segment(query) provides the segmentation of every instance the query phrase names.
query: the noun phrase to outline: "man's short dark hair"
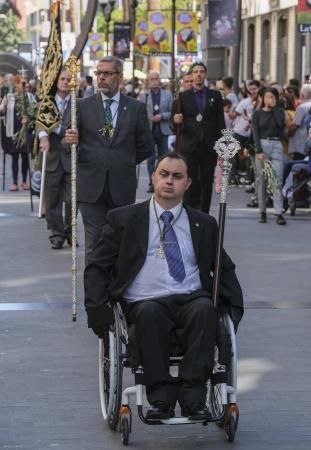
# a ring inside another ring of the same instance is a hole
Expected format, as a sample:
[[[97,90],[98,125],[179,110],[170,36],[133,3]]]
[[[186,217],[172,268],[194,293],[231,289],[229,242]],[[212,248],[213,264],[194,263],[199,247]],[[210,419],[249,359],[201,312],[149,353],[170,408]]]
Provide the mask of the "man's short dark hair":
[[[188,72],[190,74],[192,74],[194,67],[199,66],[203,67],[206,73],[207,71],[207,66],[201,61],[197,62],[196,62],[191,65]]]
[[[254,85],[258,88],[262,87],[261,86],[261,84],[259,80],[252,80],[248,82],[248,86]]]
[[[232,89],[234,80],[233,77],[226,77],[222,78],[222,81],[225,86],[229,89]]]
[[[186,160],[183,156],[176,152],[168,152],[160,157],[157,161],[155,168],[155,170],[157,169],[161,161],[165,159],[166,158],[180,160],[184,162],[186,166],[186,171],[188,176],[188,165]]]

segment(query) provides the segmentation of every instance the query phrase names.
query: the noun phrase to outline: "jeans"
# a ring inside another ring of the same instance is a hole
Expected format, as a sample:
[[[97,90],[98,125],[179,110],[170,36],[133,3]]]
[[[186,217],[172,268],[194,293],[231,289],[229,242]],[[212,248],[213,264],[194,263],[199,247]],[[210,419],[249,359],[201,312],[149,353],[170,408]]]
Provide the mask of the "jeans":
[[[283,178],[283,147],[281,141],[269,140],[265,139],[260,140],[265,160],[270,161],[272,166],[275,180],[274,185],[273,198],[275,214],[279,215],[282,214],[283,202],[282,190]],[[263,166],[263,161],[256,159],[256,166],[258,174],[258,192],[259,212],[266,212],[266,194],[267,196],[265,176],[262,172]]]

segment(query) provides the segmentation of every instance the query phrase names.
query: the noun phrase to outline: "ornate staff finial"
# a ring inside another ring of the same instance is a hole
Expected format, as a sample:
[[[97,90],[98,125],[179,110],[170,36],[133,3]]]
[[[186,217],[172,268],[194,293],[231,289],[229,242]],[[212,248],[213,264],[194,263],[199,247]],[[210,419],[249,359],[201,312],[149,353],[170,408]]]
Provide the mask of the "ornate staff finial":
[[[226,203],[226,199],[228,187],[229,176],[232,165],[229,161],[233,158],[240,148],[240,144],[233,136],[233,131],[229,129],[223,129],[222,132],[223,136],[216,141],[214,148],[220,159],[220,165],[222,173],[222,180],[220,196],[220,203]]]

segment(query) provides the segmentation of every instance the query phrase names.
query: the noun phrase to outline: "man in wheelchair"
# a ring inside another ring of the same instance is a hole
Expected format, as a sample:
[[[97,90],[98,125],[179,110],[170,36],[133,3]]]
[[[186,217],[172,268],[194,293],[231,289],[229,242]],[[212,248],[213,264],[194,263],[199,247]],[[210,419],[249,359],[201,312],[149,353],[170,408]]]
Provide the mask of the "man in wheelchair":
[[[84,275],[85,297],[85,306],[88,317],[88,325],[99,338],[114,320],[109,303],[109,299],[117,299],[124,310],[128,324],[135,324],[136,336],[141,351],[147,397],[151,407],[145,417],[150,420],[162,420],[174,417],[174,410],[177,400],[181,407],[181,413],[192,420],[209,419],[211,413],[206,406],[206,382],[213,370],[217,315],[211,299],[213,287],[213,274],[217,240],[217,224],[215,218],[183,204],[183,195],[191,184],[185,160],[178,153],[169,153],[160,158],[152,176],[154,195],[148,201],[115,209],[109,212],[102,236],[93,253]],[[243,299],[240,285],[235,273],[235,265],[223,250],[221,272],[220,298],[222,306],[228,310],[236,329],[243,314]],[[176,329],[184,349],[184,354],[177,379],[169,374],[170,338]]]

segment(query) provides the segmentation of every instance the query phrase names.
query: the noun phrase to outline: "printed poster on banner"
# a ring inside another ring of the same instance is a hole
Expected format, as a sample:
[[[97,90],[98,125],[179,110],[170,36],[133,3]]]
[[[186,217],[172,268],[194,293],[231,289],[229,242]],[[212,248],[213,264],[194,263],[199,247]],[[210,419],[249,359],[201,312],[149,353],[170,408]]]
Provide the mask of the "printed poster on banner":
[[[170,54],[172,51],[172,37],[171,16],[171,12],[167,11],[149,11],[148,16],[148,39],[149,53],[164,54]]]
[[[90,59],[94,61],[94,60],[98,60],[104,56],[104,51],[106,43],[105,42],[105,34],[103,33],[90,33],[88,37],[88,42],[90,54]]]
[[[177,45],[177,50],[178,54],[197,54],[197,45],[198,27],[197,14],[194,12],[185,11],[177,12],[176,19]]]
[[[235,3],[230,0],[209,0],[208,6],[209,8],[209,16],[208,47],[221,47],[236,46],[238,41],[237,24],[237,13]]]
[[[134,51],[135,53],[139,53],[143,55],[148,55],[149,51],[148,42],[148,24],[147,20],[146,20],[142,18],[136,20],[135,32],[134,43],[133,42],[134,47]]]
[[[130,23],[122,22],[114,22],[114,31],[113,35],[114,39],[113,54],[117,57],[123,59],[129,58],[130,54],[131,27]]]
[[[297,18],[298,28],[299,32],[304,33],[310,33],[311,31],[311,0],[298,0],[298,4],[297,11],[298,15]]]

